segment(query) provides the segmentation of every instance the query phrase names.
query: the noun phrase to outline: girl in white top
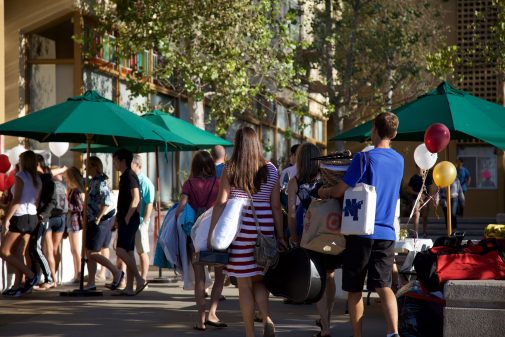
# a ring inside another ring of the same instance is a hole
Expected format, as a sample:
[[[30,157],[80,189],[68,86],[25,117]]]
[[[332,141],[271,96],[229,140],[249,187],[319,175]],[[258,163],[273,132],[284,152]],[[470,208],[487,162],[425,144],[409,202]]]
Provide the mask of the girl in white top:
[[[14,194],[13,199],[5,217],[3,229],[7,231],[4,239],[0,247],[0,256],[19,272],[25,274],[27,278],[26,282],[23,288],[19,290],[19,295],[28,291],[37,283],[37,277],[24,263],[23,258],[12,251],[12,247],[20,236],[22,240],[27,241],[38,223],[37,210],[37,206],[41,191],[42,183],[36,171],[36,154],[32,151],[26,151],[21,154],[19,158],[20,171],[15,175]]]

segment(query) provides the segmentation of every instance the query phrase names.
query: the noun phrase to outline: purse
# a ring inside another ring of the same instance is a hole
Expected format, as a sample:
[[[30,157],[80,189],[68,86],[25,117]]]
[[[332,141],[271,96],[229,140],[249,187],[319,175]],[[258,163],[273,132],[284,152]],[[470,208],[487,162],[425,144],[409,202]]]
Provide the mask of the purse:
[[[225,251],[200,251],[194,253],[192,260],[194,264],[211,265],[224,265],[228,264],[229,258],[229,253]]]
[[[269,268],[277,265],[279,258],[279,252],[277,246],[277,242],[275,237],[268,237],[264,235],[261,231],[257,217],[252,197],[250,193],[248,194],[257,231],[257,236],[254,255],[255,257],[256,263],[258,266],[263,268],[263,272],[266,273]]]
[[[344,195],[343,206],[341,230],[341,234],[348,235],[372,235],[374,231],[376,206],[376,192],[374,186],[363,183],[357,183],[354,187],[350,187],[346,190]],[[367,170],[368,163],[367,154],[363,152],[362,155],[360,181]]]

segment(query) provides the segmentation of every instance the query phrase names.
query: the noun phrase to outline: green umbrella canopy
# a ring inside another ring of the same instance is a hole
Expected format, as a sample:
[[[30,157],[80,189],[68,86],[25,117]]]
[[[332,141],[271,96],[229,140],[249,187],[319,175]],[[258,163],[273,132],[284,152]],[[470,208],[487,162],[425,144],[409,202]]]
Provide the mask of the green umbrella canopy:
[[[144,115],[141,117],[179,136],[188,140],[191,144],[180,145],[176,148],[168,148],[168,151],[178,151],[193,150],[209,148],[216,145],[221,145],[226,147],[234,145],[232,143],[213,134],[199,128],[188,122],[161,111],[155,110]],[[137,144],[133,146],[129,146],[126,148],[135,153],[155,152],[155,147],[148,145]],[[91,148],[91,152],[102,153],[112,153],[117,150],[117,147],[104,145],[93,144]],[[71,149],[72,151],[81,152],[85,152],[86,148],[85,144],[81,144]]]
[[[106,99],[94,91],[87,91],[84,95],[73,97],[62,103],[31,113],[26,116],[4,123],[0,125],[0,134],[34,139],[45,142],[51,141],[56,142],[87,142],[86,135],[92,135],[92,142],[95,143],[125,147],[139,144],[164,146],[168,142],[174,148],[190,144],[187,140],[146,120]]]
[[[475,138],[505,150],[505,107],[474,96],[464,91],[456,89],[444,81],[434,90],[392,111],[399,117],[400,123],[396,140],[411,141],[423,141],[425,131],[432,123],[444,123],[451,132],[451,139],[466,139]],[[332,138],[331,140],[350,140],[363,141],[370,138],[372,120]]]

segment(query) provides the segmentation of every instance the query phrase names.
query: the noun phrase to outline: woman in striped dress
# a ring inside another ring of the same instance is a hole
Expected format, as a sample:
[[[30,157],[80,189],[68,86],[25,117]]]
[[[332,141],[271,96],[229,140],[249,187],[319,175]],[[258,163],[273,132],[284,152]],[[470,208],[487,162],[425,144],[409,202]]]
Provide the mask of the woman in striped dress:
[[[269,236],[277,235],[278,243],[283,247],[287,247],[283,237],[282,218],[280,202],[280,190],[278,172],[274,165],[266,161],[262,154],[262,148],[256,133],[251,127],[245,127],[237,131],[233,153],[230,160],[226,164],[221,180],[220,190],[213,211],[210,232],[212,233],[228,199],[233,198],[247,198],[251,193],[262,234]],[[269,315],[268,308],[268,293],[262,280],[263,268],[257,267],[254,256],[254,251],[257,235],[257,231],[251,207],[249,206],[244,211],[240,232],[229,248],[230,256],[229,264],[225,267],[228,275],[237,277],[240,307],[245,326],[246,337],[254,337],[254,311],[256,302],[264,324],[264,337],[275,336],[274,325]],[[210,246],[210,234],[209,235],[209,248]]]

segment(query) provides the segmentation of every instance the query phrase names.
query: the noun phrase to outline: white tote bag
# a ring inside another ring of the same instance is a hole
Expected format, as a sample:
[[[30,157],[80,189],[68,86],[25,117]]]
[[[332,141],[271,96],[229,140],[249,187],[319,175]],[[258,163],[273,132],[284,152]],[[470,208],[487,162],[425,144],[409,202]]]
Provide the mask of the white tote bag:
[[[358,183],[353,187],[349,187],[344,194],[342,218],[341,234],[348,235],[372,235],[374,231],[376,204],[376,192],[374,186],[363,183]],[[363,152],[362,156],[363,160],[361,162],[361,180],[364,174],[369,168],[369,164],[367,159],[367,155]]]
[[[196,252],[205,251],[210,250],[207,246],[208,238],[208,234],[210,229],[210,225],[212,216],[213,206],[198,217],[192,228],[191,233],[192,242],[194,246]]]
[[[219,250],[227,250],[240,231],[240,226],[243,214],[243,207],[248,205],[249,201],[247,198],[232,198],[227,200],[226,205],[221,215],[218,220],[211,237],[211,243],[212,249]]]

